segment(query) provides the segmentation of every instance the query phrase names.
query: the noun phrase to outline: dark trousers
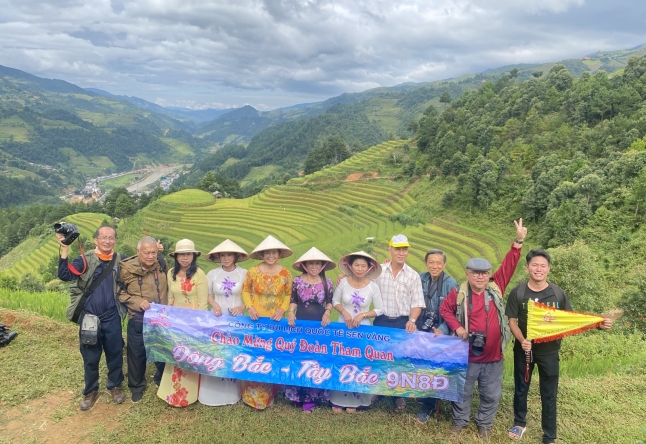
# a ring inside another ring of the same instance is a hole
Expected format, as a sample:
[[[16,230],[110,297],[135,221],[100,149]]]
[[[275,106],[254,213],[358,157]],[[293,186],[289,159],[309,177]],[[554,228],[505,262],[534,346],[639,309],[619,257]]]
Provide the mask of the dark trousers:
[[[385,327],[389,328],[406,329],[406,324],[409,320],[409,316],[402,316],[398,317],[390,318],[384,315],[380,315],[374,319],[373,326]]]
[[[401,329],[405,329],[406,324],[409,320],[409,316],[391,317],[384,315],[380,315],[375,318],[373,322],[373,326],[377,326],[381,327]],[[393,401],[396,401],[400,397],[392,397]]]
[[[84,386],[83,396],[99,389],[99,366],[102,354],[105,353],[106,363],[108,370],[108,374],[106,386],[108,390],[121,386],[124,378],[122,369],[123,365],[122,349],[124,344],[119,316],[112,316],[112,318],[105,322],[102,321],[97,342],[95,346],[88,346],[80,344],[80,328],[79,335],[80,352],[83,358],[85,387]],[[83,318],[83,313],[79,320],[79,324],[82,324]]]
[[[533,356],[533,361],[530,365],[529,381],[525,383],[526,357],[524,350],[514,347],[514,379],[515,383],[514,402],[514,425],[526,427],[527,397],[534,365],[538,366],[539,378],[539,389],[541,398],[543,442],[548,443],[556,440],[557,424],[556,420],[557,412],[557,397],[559,374],[559,356],[558,352],[545,355]]]
[[[421,410],[430,414],[430,415],[434,415],[437,411],[439,407],[439,399],[435,398],[420,398],[419,400],[422,406]]]
[[[143,392],[146,387],[145,370],[146,372],[146,354],[143,337],[143,316],[129,319],[127,329],[127,351],[128,373],[128,385],[132,393]],[[159,385],[164,371],[165,363],[161,362],[155,362],[156,368],[156,372],[154,376],[155,383]]]

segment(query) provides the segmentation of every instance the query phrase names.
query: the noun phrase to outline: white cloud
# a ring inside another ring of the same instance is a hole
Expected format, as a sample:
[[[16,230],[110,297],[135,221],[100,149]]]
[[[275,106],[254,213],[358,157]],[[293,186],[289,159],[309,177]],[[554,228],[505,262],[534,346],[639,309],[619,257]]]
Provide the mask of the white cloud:
[[[239,105],[246,103],[267,108],[320,100],[336,94],[409,81],[428,81],[513,63],[544,62],[579,56],[600,49],[618,49],[643,43],[643,18],[646,14],[645,2],[619,0],[611,4],[602,0],[422,0],[401,2],[381,0],[240,0],[236,1],[166,0],[5,0],[0,16],[0,63],[46,77],[57,77],[85,86],[99,86],[117,94],[134,95],[172,105],[201,106],[205,104]]]

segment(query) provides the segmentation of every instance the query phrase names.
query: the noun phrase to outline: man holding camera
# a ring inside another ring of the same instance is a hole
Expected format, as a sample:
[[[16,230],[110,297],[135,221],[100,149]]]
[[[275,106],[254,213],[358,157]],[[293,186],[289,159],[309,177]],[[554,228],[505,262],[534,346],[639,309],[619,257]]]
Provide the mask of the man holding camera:
[[[117,236],[115,228],[103,226],[94,233],[93,238],[96,248],[68,262],[69,245],[64,243],[66,235],[57,232],[56,236],[60,245],[60,256],[57,276],[64,281],[74,281],[70,286],[71,301],[67,310],[68,319],[79,322],[80,353],[83,357],[85,386],[83,393],[84,397],[79,406],[81,410],[88,410],[94,405],[98,397],[99,379],[99,365],[101,356],[104,352],[108,370],[107,387],[115,403],[120,404],[125,400],[125,394],[121,388],[124,377],[122,369],[123,364],[122,351],[124,344],[121,328],[121,322],[127,312],[117,299],[117,280],[120,255],[113,250]]]
[[[444,271],[446,264],[446,255],[442,250],[436,249],[432,249],[425,254],[425,264],[428,271],[420,274],[426,307],[421,313],[417,321],[417,328],[421,331],[432,333],[436,335],[447,335],[451,332],[445,321],[440,314],[439,307],[450,292],[458,286],[455,280]],[[417,421],[423,424],[436,413],[439,405],[439,400],[435,398],[421,398],[422,407],[416,417]]]
[[[467,372],[462,403],[452,402],[452,415],[454,423],[451,429],[452,433],[459,434],[470,421],[471,397],[477,380],[480,396],[480,404],[474,419],[481,438],[486,441],[490,439],[493,422],[502,392],[503,354],[506,347],[511,338],[511,333],[503,304],[504,292],[513,275],[520,257],[523,242],[527,233],[527,228],[522,226],[522,218],[514,222],[516,229],[516,238],[498,270],[491,276],[492,267],[488,260],[480,258],[471,258],[466,265],[466,281],[457,289],[452,290],[440,306],[440,314],[445,320],[449,328],[464,340],[470,340],[470,347]]]
[[[129,319],[127,329],[128,385],[131,391],[131,400],[135,403],[141,400],[147,384],[145,379],[146,363],[146,355],[143,337],[143,321],[145,310],[149,309],[152,303],[167,305],[168,301],[166,272],[167,266],[165,259],[157,254],[164,249],[159,242],[150,236],[145,236],[139,240],[137,247],[137,255],[123,261],[119,274],[124,285],[119,294],[119,300],[127,306]],[[154,380],[158,386],[163,373],[164,363],[156,363],[157,369]]]

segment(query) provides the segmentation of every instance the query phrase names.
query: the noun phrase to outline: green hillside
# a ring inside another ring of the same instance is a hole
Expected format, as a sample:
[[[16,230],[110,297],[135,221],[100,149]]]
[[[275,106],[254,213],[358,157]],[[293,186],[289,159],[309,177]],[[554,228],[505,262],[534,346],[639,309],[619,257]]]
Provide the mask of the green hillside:
[[[53,257],[57,257],[59,253],[59,245],[52,233],[43,237],[30,237],[0,259],[0,272],[19,278],[27,273],[37,274],[40,267],[47,264]],[[79,213],[66,217],[66,221],[77,225],[81,233],[81,236],[91,240],[94,232],[101,224],[106,219],[110,218],[104,214],[90,213]]]
[[[174,242],[182,238],[191,238],[202,252],[206,252],[228,237],[250,252],[265,237],[270,234],[280,239],[294,250],[296,256],[282,261],[286,266],[311,247],[316,246],[335,259],[348,252],[361,249],[373,251],[381,261],[387,256],[387,240],[394,234],[403,233],[410,237],[413,246],[409,258],[410,264],[418,270],[424,270],[423,259],[425,252],[432,248],[443,248],[449,253],[448,270],[452,275],[461,276],[467,259],[474,256],[484,256],[498,264],[506,252],[513,232],[498,234],[478,231],[445,217],[438,217],[428,223],[405,226],[391,217],[418,203],[409,193],[414,184],[380,177],[378,173],[362,174],[380,164],[401,145],[402,141],[391,141],[375,146],[344,162],[312,175],[290,181],[287,185],[269,188],[257,195],[244,199],[214,199],[209,193],[197,190],[184,190],[162,198],[142,211],[124,225],[126,232],[121,232],[121,240],[133,245],[142,234],[158,237],[166,236]],[[206,270],[213,268],[214,264],[202,259],[199,264]]]

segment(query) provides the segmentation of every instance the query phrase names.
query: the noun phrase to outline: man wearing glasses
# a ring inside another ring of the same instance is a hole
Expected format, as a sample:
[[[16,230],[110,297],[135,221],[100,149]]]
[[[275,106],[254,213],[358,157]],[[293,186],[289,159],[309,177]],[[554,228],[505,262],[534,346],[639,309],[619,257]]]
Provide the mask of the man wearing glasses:
[[[105,353],[108,374],[106,386],[111,395],[113,402],[119,404],[125,401],[125,394],[121,388],[124,377],[122,352],[124,344],[121,331],[121,321],[125,318],[126,310],[117,300],[117,281],[119,262],[122,257],[113,250],[117,236],[115,228],[103,226],[94,233],[93,238],[96,248],[81,255],[69,263],[68,260],[69,246],[61,242],[66,238],[64,234],[56,234],[60,247],[60,256],[57,276],[64,281],[74,281],[70,286],[71,301],[68,307],[68,318],[72,319],[71,313],[79,312],[78,324],[83,329],[85,317],[97,316],[100,323],[94,345],[82,342],[80,333],[80,352],[83,358],[85,387],[82,393],[84,397],[79,406],[81,410],[89,410],[95,403],[98,398],[99,380],[99,365],[102,354]]]
[[[480,403],[474,419],[481,438],[486,441],[490,440],[492,426],[502,392],[503,353],[511,337],[511,333],[503,305],[503,297],[505,290],[515,271],[527,230],[520,219],[514,222],[516,229],[516,237],[498,270],[491,275],[492,267],[488,260],[481,258],[471,258],[466,265],[466,281],[459,288],[451,291],[440,306],[440,314],[446,322],[449,328],[464,340],[470,340],[468,366],[462,403],[452,402],[452,415],[454,423],[451,429],[452,433],[459,434],[470,421],[471,398],[476,380],[478,384]]]
[[[446,264],[447,257],[443,251],[438,249],[432,249],[425,254],[425,264],[428,271],[420,274],[426,307],[422,311],[417,321],[417,327],[419,330],[437,335],[447,335],[451,332],[445,321],[440,314],[439,309],[440,306],[448,294],[458,286],[455,280],[444,271]],[[437,412],[439,405],[439,400],[435,398],[423,398],[420,400],[422,407],[416,417],[417,421],[422,424],[426,422]]]

